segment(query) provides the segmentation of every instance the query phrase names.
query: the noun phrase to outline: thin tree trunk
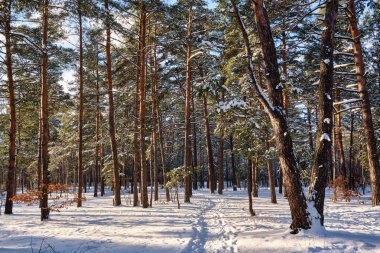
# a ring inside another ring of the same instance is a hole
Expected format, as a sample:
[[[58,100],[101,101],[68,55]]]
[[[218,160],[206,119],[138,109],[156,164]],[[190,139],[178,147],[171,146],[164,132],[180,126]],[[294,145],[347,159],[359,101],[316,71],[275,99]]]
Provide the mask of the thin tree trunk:
[[[140,76],[140,71],[141,65],[140,61],[141,47],[141,40],[139,39],[137,62],[136,77],[136,84],[134,96],[134,124],[133,147],[133,189],[132,187],[133,195],[133,206],[138,206],[138,178],[139,170],[138,172],[139,166],[139,151],[138,147],[139,139],[138,140],[139,130],[138,128],[139,122],[138,123],[139,117],[139,98]],[[139,37],[141,37],[141,27],[140,25]]]
[[[270,149],[268,138],[268,133],[267,133],[265,141],[267,160],[268,177],[269,181],[270,189],[271,203],[277,203],[276,197],[275,186],[275,178],[273,166],[272,161],[270,158],[270,153],[269,155]]]
[[[312,154],[314,153],[313,136],[312,130],[311,115],[311,106],[309,102],[307,102],[307,119],[308,135],[309,145],[310,153]]]
[[[149,206],[152,207],[153,197],[153,181],[154,183],[153,174],[153,168],[155,161],[154,162],[155,156],[153,147],[151,147],[150,152],[150,166],[149,170],[150,182],[150,197]],[[153,131],[151,134],[151,138],[153,139]]]
[[[185,110],[185,127],[184,150],[184,168],[186,171],[190,171],[191,163],[191,150],[190,129],[191,125],[190,118],[190,113],[191,91],[191,56],[192,50],[191,52],[192,29],[192,5],[190,5],[188,13],[187,34],[187,45],[186,68],[186,87]],[[184,180],[185,186],[184,184],[185,191],[184,198],[184,202],[190,202],[191,188],[191,179],[189,175],[187,175]]]
[[[83,177],[83,157],[82,153],[83,147],[83,99],[84,101],[83,94],[83,49],[82,26],[82,19],[81,0],[78,0],[78,4],[77,8],[78,12],[79,32],[79,108],[78,131],[78,178],[77,207],[82,207],[82,199]]]
[[[13,70],[12,63],[11,40],[11,10],[12,0],[6,0],[3,4],[3,15],[5,44],[6,54],[6,63],[8,86],[9,115],[9,151],[8,164],[7,187],[7,191],[5,207],[4,214],[12,214],[13,210],[13,203],[12,198],[15,194],[14,188],[16,183],[15,180],[16,169],[15,165],[16,139],[16,117],[15,98],[14,89]]]
[[[339,1],[337,0],[332,0],[326,3],[326,10],[323,24],[322,39],[320,58],[320,78],[318,90],[319,120],[316,142],[316,152],[312,167],[312,171],[311,182],[309,192],[309,209],[312,204],[319,214],[312,214],[312,223],[319,222],[323,227],[324,223],[324,207],[325,191],[328,175],[328,171],[330,171],[332,166],[332,144],[331,140],[332,136],[333,100],[333,94],[334,80],[333,75],[334,71],[333,60],[333,55],[335,44],[335,31]]]
[[[362,100],[361,103],[361,109],[363,118],[364,130],[366,139],[367,155],[369,166],[371,186],[372,196],[372,206],[380,205],[380,167],[379,158],[377,152],[377,147],[373,124],[372,115],[367,85],[366,85],[364,61],[360,37],[360,33],[358,27],[354,0],[348,0],[347,12],[350,22],[350,29],[353,40],[354,58],[355,63],[356,79],[357,77],[359,95]]]
[[[100,97],[99,76],[98,55],[98,47],[97,45],[96,58],[96,142],[95,159],[95,163],[94,184],[94,197],[98,197],[98,186],[100,173],[99,160],[99,143],[100,139],[99,137],[101,125],[100,124]]]
[[[167,173],[166,169],[166,165],[165,152],[163,138],[162,126],[160,108],[159,110],[159,105],[158,103],[156,108],[157,112],[157,117],[158,123],[157,121],[159,139],[160,151],[161,157],[162,169],[164,185],[165,187],[167,183],[167,177],[166,173]],[[166,186],[165,189],[166,201],[170,201],[170,193],[168,188]]]
[[[339,112],[336,116],[337,141],[339,154],[339,166],[341,174],[344,178],[347,178],[347,172],[345,162],[345,158],[343,142],[341,124],[341,115]],[[335,92],[335,99],[338,103],[339,102],[341,98],[340,95],[340,90],[337,86]],[[337,105],[336,106],[336,110],[339,111],[340,111],[341,108],[339,104]]]
[[[198,160],[197,155],[198,157],[197,150],[197,132],[196,115],[194,99],[194,94],[191,98],[191,104],[192,116],[192,120],[193,140],[193,153],[192,151],[193,159],[193,179],[194,177],[193,185],[193,189],[196,190],[198,189],[198,175],[196,170],[194,169],[198,167]],[[193,91],[193,86],[192,89]]]
[[[157,112],[156,108],[157,104],[158,75],[157,70],[157,66],[156,43],[156,27],[155,25],[154,36],[154,42],[151,60],[151,73],[153,74],[152,83],[152,140],[153,156],[154,154],[153,160],[154,182],[154,200],[158,202],[158,181],[157,150]]]
[[[40,192],[41,189],[42,183],[42,165],[41,161],[42,157],[42,120],[41,109],[39,112],[39,119],[38,138],[38,149],[37,168],[37,188]],[[42,90],[40,90],[40,97],[42,97]],[[41,79],[41,84],[42,82],[42,77]]]
[[[224,130],[223,128],[224,126],[222,126],[221,130],[221,134],[219,148],[219,154],[218,171],[219,181],[218,190],[218,194],[223,194],[224,182],[223,171],[223,167],[224,149]],[[222,101],[224,101],[224,94],[222,91]],[[223,116],[221,118],[221,124],[223,125]]]
[[[104,133],[102,125],[103,119],[101,112],[100,110],[99,116],[100,123],[99,121],[100,131],[101,140],[100,147],[100,154],[99,158],[100,162],[99,172],[100,178],[100,188],[101,196],[104,196],[105,194],[105,176],[101,174],[104,167]]]
[[[146,129],[145,122],[146,100],[146,63],[146,27],[147,15],[145,10],[145,6],[143,3],[141,7],[140,22],[140,27],[141,31],[140,38],[141,43],[140,60],[140,108],[139,112],[140,128],[140,166],[141,170],[140,185],[141,201],[143,209],[149,206],[148,200],[147,185],[147,176],[146,153],[146,145],[145,141]]]
[[[255,161],[252,161],[252,170],[251,168],[252,173],[252,177],[250,179],[252,182],[252,196],[254,197],[258,197],[258,159],[257,157]]]
[[[45,220],[49,218],[48,195],[48,189],[49,179],[48,175],[49,155],[48,151],[49,135],[49,116],[48,111],[49,107],[48,98],[48,90],[47,67],[48,61],[47,48],[48,30],[49,0],[44,0],[42,7],[42,17],[43,21],[42,28],[42,45],[41,68],[41,75],[42,79],[41,88],[41,119],[42,123],[41,154],[42,178],[42,198],[40,202],[41,212],[41,221]]]
[[[105,8],[107,13],[106,28],[106,50],[107,72],[108,91],[109,113],[109,131],[111,147],[112,158],[113,164],[113,179],[114,183],[113,187],[114,197],[114,206],[121,206],[120,185],[120,180],[118,159],[116,138],[115,121],[115,113],[113,97],[112,69],[111,54],[110,47],[111,49],[111,35],[110,26],[111,28],[109,17],[110,19],[109,10],[109,0],[105,0]]]
[[[223,194],[223,188],[224,184],[223,177],[223,163],[224,145],[224,137],[222,136],[220,137],[219,148],[219,154],[218,171],[219,181],[218,190],[218,194]],[[223,136],[223,133],[222,134]]]
[[[229,137],[230,138],[230,142],[231,156],[232,175],[233,189],[233,191],[237,191],[237,181],[236,172],[235,159],[235,155],[233,149],[233,136],[231,133]]]
[[[355,184],[353,176],[354,164],[354,140],[353,136],[354,130],[354,114],[351,110],[350,117],[350,135],[349,154],[349,188],[353,191],[355,187],[354,183]]]
[[[213,155],[212,148],[211,138],[209,122],[208,118],[207,99],[205,94],[203,94],[203,108],[205,125],[206,145],[208,160],[208,175],[209,181],[208,179],[210,193],[214,193],[215,187],[215,172]]]
[[[249,211],[251,216],[255,216],[255,212],[253,211],[252,194],[252,166],[252,158],[248,158],[247,171],[247,187],[248,193],[249,207]]]

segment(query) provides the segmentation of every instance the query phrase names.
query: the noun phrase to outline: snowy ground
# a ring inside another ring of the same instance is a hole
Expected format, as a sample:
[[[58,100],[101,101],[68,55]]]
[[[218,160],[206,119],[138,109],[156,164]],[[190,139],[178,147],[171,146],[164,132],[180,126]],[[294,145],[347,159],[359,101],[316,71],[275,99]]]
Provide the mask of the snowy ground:
[[[289,235],[290,214],[287,200],[278,195],[278,204],[269,204],[268,189],[260,189],[259,198],[254,198],[254,207],[257,217],[248,217],[246,192],[242,190],[235,192],[228,190],[222,196],[210,194],[206,191],[195,191],[191,204],[182,204],[179,211],[174,203],[155,202],[153,208],[130,207],[130,197],[123,198],[123,207],[112,207],[112,196],[94,198],[87,194],[87,200],[82,208],[72,206],[57,213],[52,213],[50,221],[39,222],[39,209],[35,206],[15,205],[14,215],[0,216],[0,252],[12,253],[17,252],[59,252],[64,253],[97,252],[125,253],[174,252],[219,252],[223,253],[232,252],[380,252],[380,207],[372,208],[368,199],[364,197],[364,205],[356,200],[346,203],[333,204],[329,198],[326,204],[326,231],[319,234],[301,233],[297,235]],[[164,199],[164,194],[160,192],[160,199]]]

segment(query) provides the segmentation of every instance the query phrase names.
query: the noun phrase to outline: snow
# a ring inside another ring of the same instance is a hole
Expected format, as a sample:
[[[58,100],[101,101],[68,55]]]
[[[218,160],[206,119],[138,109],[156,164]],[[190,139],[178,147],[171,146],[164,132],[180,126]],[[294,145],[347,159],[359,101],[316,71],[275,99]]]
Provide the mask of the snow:
[[[232,108],[238,108],[243,109],[247,108],[247,103],[242,99],[234,98],[233,100],[225,102],[221,101],[218,104],[217,112],[225,112],[231,109]]]
[[[331,124],[331,119],[329,118],[325,118],[324,121],[324,123],[329,124]]]
[[[331,64],[330,63],[330,60],[328,59],[324,59],[323,62],[327,65]]]
[[[124,196],[120,207],[112,207],[112,196],[108,193],[103,197],[94,198],[90,193],[86,194],[87,201],[83,202],[83,208],[71,206],[58,213],[52,213],[49,221],[39,222],[39,210],[37,206],[28,206],[16,204],[13,215],[0,216],[0,252],[40,252],[58,252],[62,253],[77,252],[110,252],[115,253],[162,252],[167,253],[181,252],[185,253],[192,252],[302,252],[379,252],[380,244],[380,207],[373,208],[368,194],[360,199],[364,204],[355,199],[350,202],[331,203],[331,192],[327,191],[325,210],[325,229],[316,227],[311,230],[302,231],[296,235],[290,235],[289,225],[291,221],[288,200],[277,194],[278,204],[270,204],[269,188],[260,188],[259,197],[252,199],[256,217],[249,217],[247,195],[244,189],[233,192],[230,188],[221,195],[210,195],[207,189],[193,192],[191,203],[181,205],[181,209],[176,209],[176,202],[164,203],[165,194],[163,190],[160,191],[160,201],[153,203],[153,208],[131,207],[131,195]],[[183,196],[181,191],[180,197],[182,202]]]
[[[327,133],[323,133],[321,136],[320,141],[321,141],[325,140],[330,142],[331,141],[330,137]]]

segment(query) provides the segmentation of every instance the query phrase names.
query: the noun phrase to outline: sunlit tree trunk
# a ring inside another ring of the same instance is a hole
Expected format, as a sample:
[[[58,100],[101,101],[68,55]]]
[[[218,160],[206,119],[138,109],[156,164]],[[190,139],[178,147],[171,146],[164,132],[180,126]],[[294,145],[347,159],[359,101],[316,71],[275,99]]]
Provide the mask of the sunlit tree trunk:
[[[5,39],[6,59],[6,67],[8,86],[8,92],[9,114],[9,150],[8,165],[7,186],[6,190],[7,190],[6,200],[4,214],[12,214],[13,210],[13,203],[12,198],[15,194],[15,178],[16,168],[15,163],[16,155],[15,157],[16,147],[16,115],[15,98],[14,89],[13,70],[12,63],[11,40],[11,10],[12,0],[6,0],[2,5],[3,11],[3,15],[4,35]]]
[[[282,86],[280,82],[280,76],[278,66],[276,49],[271,31],[269,19],[264,5],[263,0],[250,1],[255,19],[258,37],[260,38],[260,43],[265,65],[266,78],[268,90],[268,98],[263,92],[256,82],[255,74],[252,61],[252,56],[251,47],[248,35],[234,0],[230,0],[233,6],[233,10],[240,30],[242,34],[245,46],[247,65],[249,72],[249,79],[253,86],[260,102],[270,118],[277,146],[281,168],[283,172],[284,180],[292,217],[292,223],[291,225],[292,233],[296,233],[301,229],[309,229],[311,225],[307,208],[306,199],[303,192],[296,161],[293,150],[293,144],[283,107]]]
[[[49,0],[44,0],[42,6],[42,45],[41,68],[41,80],[42,78],[41,87],[41,120],[42,124],[41,131],[42,129],[41,140],[41,155],[42,177],[42,197],[40,202],[41,214],[41,221],[45,220],[49,218],[48,195],[48,191],[49,177],[48,173],[49,157],[48,149],[49,137],[49,116],[48,111],[49,107],[48,98],[48,76],[47,69],[48,59],[47,48],[48,30]]]
[[[115,114],[113,92],[112,72],[111,51],[111,29],[110,31],[111,26],[110,21],[109,4],[109,0],[105,0],[105,8],[107,13],[106,28],[106,51],[107,73],[108,92],[109,114],[109,131],[111,147],[112,158],[113,164],[113,183],[114,201],[113,205],[117,206],[121,205],[120,186],[120,180],[118,159],[116,138],[115,121]]]
[[[82,153],[83,147],[83,99],[84,101],[83,94],[83,45],[82,19],[81,0],[78,0],[78,4],[77,8],[78,12],[79,34],[79,108],[78,131],[78,190],[77,194],[78,196],[77,207],[82,207],[83,173],[83,157]]]
[[[192,5],[190,5],[188,13],[187,34],[187,45],[186,68],[186,84],[185,107],[185,127],[184,150],[184,168],[186,171],[190,171],[191,163],[191,147],[190,132],[191,128],[190,115],[191,90],[191,56],[192,50],[191,52],[192,29]],[[191,178],[188,174],[184,180],[185,186],[184,184],[185,191],[184,198],[184,202],[190,202],[191,190]]]
[[[353,40],[353,45],[356,77],[358,84],[359,97],[362,99],[361,104],[361,108],[363,119],[365,138],[366,136],[367,157],[369,165],[370,179],[371,183],[372,201],[372,206],[380,205],[380,167],[379,158],[377,152],[377,147],[373,124],[372,115],[370,104],[369,95],[365,77],[365,68],[362,47],[360,39],[361,35],[358,28],[358,23],[356,15],[355,3],[354,0],[348,0],[347,13],[350,23],[350,29]]]

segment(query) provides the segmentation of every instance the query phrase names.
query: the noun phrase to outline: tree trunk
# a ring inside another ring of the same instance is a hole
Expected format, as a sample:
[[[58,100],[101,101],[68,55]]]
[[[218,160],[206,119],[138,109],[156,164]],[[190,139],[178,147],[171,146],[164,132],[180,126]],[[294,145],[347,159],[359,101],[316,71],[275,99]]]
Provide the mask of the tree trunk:
[[[312,154],[314,153],[313,136],[312,130],[311,115],[311,106],[309,102],[307,102],[307,121],[308,133],[308,137],[310,152]]]
[[[113,97],[112,69],[111,54],[110,47],[111,49],[111,41],[110,20],[107,20],[110,18],[109,9],[109,0],[105,0],[105,8],[107,13],[106,28],[106,50],[107,72],[108,91],[109,113],[109,131],[111,147],[113,166],[114,200],[114,206],[121,206],[120,186],[120,182],[119,167],[117,149],[116,137],[115,122],[115,113]]]
[[[8,164],[7,187],[7,191],[5,207],[4,214],[12,214],[13,210],[13,203],[12,198],[15,194],[14,188],[16,183],[15,178],[16,169],[15,165],[16,139],[16,117],[15,98],[14,89],[13,70],[12,63],[11,40],[11,10],[12,0],[6,0],[3,4],[3,15],[5,44],[6,54],[6,63],[8,86],[9,115],[9,151]]]
[[[350,117],[350,136],[349,155],[349,188],[352,190],[356,189],[355,188],[355,184],[353,175],[354,165],[354,140],[353,136],[354,130],[354,114],[351,110]]]
[[[275,186],[275,178],[272,161],[270,158],[270,153],[269,155],[270,149],[268,138],[268,135],[266,135],[265,143],[266,149],[267,162],[268,176],[270,188],[271,203],[277,203],[276,197]]]
[[[258,197],[258,159],[257,157],[255,161],[252,161],[252,165],[251,172],[252,170],[252,175],[250,179],[252,182],[252,196],[254,197]]]
[[[358,84],[359,97],[362,99],[361,104],[361,109],[363,118],[364,130],[366,139],[367,155],[369,166],[371,186],[372,196],[372,206],[380,205],[380,169],[379,158],[377,152],[377,147],[373,124],[372,116],[368,91],[366,83],[364,62],[359,30],[358,27],[354,0],[348,0],[347,12],[350,22],[350,29],[353,40],[354,57],[355,65],[356,77]]]
[[[100,188],[101,196],[104,196],[105,194],[105,176],[101,174],[104,167],[104,143],[103,145],[104,137],[104,132],[102,126],[103,118],[101,112],[99,113],[100,123],[99,121],[100,131],[101,140],[100,147],[100,154],[99,158],[100,162],[99,172],[100,178]]]
[[[208,178],[210,193],[214,193],[215,189],[215,172],[213,155],[212,148],[211,138],[209,122],[208,118],[207,99],[205,94],[203,94],[203,108],[205,125],[206,145],[208,160]]]
[[[166,165],[165,152],[164,145],[162,128],[161,115],[159,107],[159,105],[158,103],[156,108],[157,112],[157,117],[158,123],[157,121],[159,139],[160,151],[161,157],[162,169],[164,185],[165,187],[167,183],[167,177],[166,173],[167,173],[166,169]],[[170,193],[168,188],[166,186],[165,189],[166,201],[170,201]]]
[[[345,162],[345,158],[343,142],[341,126],[341,114],[339,113],[336,116],[336,128],[337,132],[336,133],[337,137],[337,141],[339,154],[339,166],[341,175],[345,178],[347,178],[347,172]],[[336,88],[335,93],[335,101],[339,102],[341,98],[340,95],[340,90],[337,86]],[[336,109],[338,112],[340,111],[341,107],[339,103],[337,106],[336,104]]]
[[[158,201],[158,177],[157,154],[157,116],[156,112],[157,112],[156,108],[157,98],[157,87],[158,77],[157,68],[156,45],[156,28],[155,26],[154,37],[154,43],[152,52],[153,54],[151,58],[151,73],[153,73],[152,84],[152,93],[151,97],[152,103],[152,144],[153,163],[154,183],[154,201]],[[154,71],[153,69],[154,66]]]
[[[296,233],[301,229],[306,229],[310,228],[311,223],[307,209],[306,200],[302,188],[296,161],[293,151],[293,146],[286,119],[283,109],[282,87],[280,83],[280,76],[278,68],[276,48],[275,47],[268,17],[262,0],[251,1],[258,33],[260,40],[261,50],[263,54],[267,79],[267,83],[269,99],[264,95],[262,90],[257,84],[253,67],[252,58],[252,53],[250,47],[249,37],[241,20],[239,12],[233,0],[231,0],[233,7],[235,16],[243,36],[247,58],[246,56],[249,73],[250,81],[254,87],[260,101],[270,118],[272,125],[279,155],[280,164],[282,169],[292,217],[292,223],[291,225],[292,233]]]
[[[97,45],[96,58],[96,140],[95,159],[95,163],[94,184],[94,197],[98,197],[98,186],[100,174],[99,157],[99,143],[100,139],[99,137],[101,125],[100,122],[100,113],[101,115],[100,106],[100,97],[99,76],[98,55],[98,47]]]
[[[78,11],[79,33],[79,108],[78,131],[78,189],[77,196],[78,200],[77,203],[77,207],[82,207],[82,199],[83,177],[83,157],[82,153],[83,147],[83,99],[84,101],[83,94],[83,49],[82,26],[82,19],[81,0],[78,0],[78,5],[77,7]]]
[[[198,175],[196,170],[194,169],[198,167],[197,152],[197,134],[196,115],[194,99],[194,94],[191,98],[191,104],[192,116],[192,120],[193,140],[193,154],[192,152],[193,158],[193,179],[194,177],[193,185],[193,189],[196,190],[198,189]]]
[[[249,211],[251,216],[255,216],[255,212],[253,211],[252,194],[252,166],[252,158],[248,158],[247,171],[247,187],[248,193],[249,207]]]
[[[187,34],[187,45],[186,68],[186,87],[185,110],[185,127],[184,150],[184,168],[186,171],[190,171],[191,163],[191,150],[190,129],[191,125],[190,118],[190,114],[191,88],[191,55],[192,25],[192,5],[190,5],[188,13]],[[185,191],[184,198],[184,202],[190,202],[191,188],[191,179],[189,175],[187,175],[184,180],[185,186],[184,184]]]
[[[140,59],[141,49],[142,51],[141,44],[141,39],[139,39],[137,57],[136,80],[136,84],[134,98],[134,124],[133,147],[133,186],[132,190],[133,194],[133,206],[138,206],[138,178],[139,170],[138,172],[139,166],[139,147],[138,149],[139,143],[139,131],[138,127],[139,123],[139,100],[140,78],[140,70],[141,66]],[[141,24],[140,26],[139,37],[141,37]]]
[[[235,159],[235,155],[233,149],[233,136],[234,135],[230,134],[230,141],[231,157],[232,174],[233,190],[233,191],[237,191],[237,181],[236,172]]]
[[[42,7],[42,17],[43,21],[42,42],[41,70],[42,83],[41,81],[41,119],[42,123],[41,146],[41,155],[42,177],[42,197],[40,202],[41,212],[41,221],[45,220],[49,218],[48,195],[49,173],[48,175],[49,155],[48,151],[49,135],[49,116],[48,112],[49,106],[48,101],[48,94],[47,63],[48,61],[47,48],[48,30],[49,0],[44,0]]]
[[[218,194],[223,194],[223,188],[224,184],[223,175],[223,163],[224,145],[224,138],[225,137],[221,136],[219,144],[219,154],[218,171],[219,181],[218,190]],[[222,134],[223,136],[223,133]]]
[[[331,140],[332,136],[333,100],[333,94],[334,80],[333,76],[334,72],[333,59],[333,55],[335,44],[335,31],[339,1],[337,0],[332,0],[326,3],[326,10],[323,24],[322,39],[320,58],[320,78],[318,90],[319,120],[316,144],[316,149],[315,156],[312,167],[312,171],[311,182],[309,192],[309,209],[312,204],[319,214],[313,214],[311,218],[313,223],[319,222],[323,227],[324,223],[324,207],[325,191],[328,175],[328,171],[330,171],[332,166],[332,144]]]
[[[142,4],[140,18],[140,39],[141,43],[140,58],[140,105],[139,113],[140,127],[140,166],[141,170],[140,185],[141,201],[143,209],[149,206],[148,200],[147,185],[147,176],[146,153],[146,145],[145,141],[146,133],[145,119],[146,103],[146,63],[145,65],[146,57],[146,27],[147,15],[145,10],[145,6],[146,5]]]

